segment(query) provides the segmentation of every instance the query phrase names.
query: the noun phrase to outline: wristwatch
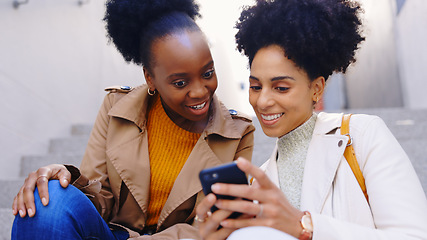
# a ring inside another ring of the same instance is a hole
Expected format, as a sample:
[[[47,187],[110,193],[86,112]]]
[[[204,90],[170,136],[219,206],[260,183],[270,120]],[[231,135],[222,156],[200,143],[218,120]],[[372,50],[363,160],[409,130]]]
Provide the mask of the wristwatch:
[[[301,240],[310,240],[312,239],[313,231],[313,227],[311,215],[308,211],[304,211],[304,215],[302,217],[300,221],[301,226],[303,229],[298,239]]]

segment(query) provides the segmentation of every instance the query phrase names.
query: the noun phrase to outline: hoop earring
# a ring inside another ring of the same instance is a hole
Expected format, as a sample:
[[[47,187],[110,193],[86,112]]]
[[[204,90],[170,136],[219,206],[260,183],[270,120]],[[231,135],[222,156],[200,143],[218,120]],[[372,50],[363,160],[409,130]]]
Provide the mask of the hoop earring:
[[[156,94],[156,90],[151,91],[149,88],[147,89],[148,95],[152,96]]]

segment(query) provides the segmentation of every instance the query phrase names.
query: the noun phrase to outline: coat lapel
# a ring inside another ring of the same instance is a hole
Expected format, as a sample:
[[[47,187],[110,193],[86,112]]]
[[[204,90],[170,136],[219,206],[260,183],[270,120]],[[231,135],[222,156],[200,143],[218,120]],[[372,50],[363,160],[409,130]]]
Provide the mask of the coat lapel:
[[[133,196],[144,213],[146,213],[148,208],[148,202],[150,178],[150,169],[148,149],[148,143],[147,134],[138,134],[140,135],[121,144],[114,148],[107,150],[107,154],[113,165]]]
[[[326,198],[332,187],[334,179],[344,151],[347,137],[343,136],[327,135],[314,135],[307,154],[307,159],[305,165],[302,189],[301,202],[301,209],[312,209],[319,214],[322,211]],[[342,141],[342,145],[338,146],[340,141]]]
[[[335,176],[346,146],[348,138],[346,136],[340,135],[339,131],[333,131],[340,127],[342,114],[319,114],[315,129],[307,154],[304,172],[301,200],[301,209],[306,209],[320,213],[322,210],[328,195],[332,189]]]
[[[160,226],[171,213],[173,211],[184,202],[202,190],[201,184],[199,180],[199,172],[203,169],[219,165],[225,163],[220,160],[211,149],[205,140],[204,141],[203,133],[201,137],[196,144],[194,148],[183,167],[176,180],[168,198],[164,206],[160,215],[158,225]]]

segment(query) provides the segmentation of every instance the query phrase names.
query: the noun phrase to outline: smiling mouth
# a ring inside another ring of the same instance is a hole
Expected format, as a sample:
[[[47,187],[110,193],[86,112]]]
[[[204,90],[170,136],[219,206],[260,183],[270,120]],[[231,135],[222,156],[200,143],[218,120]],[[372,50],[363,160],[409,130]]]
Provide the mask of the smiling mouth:
[[[192,106],[188,106],[191,108],[197,110],[203,109],[205,106],[207,102],[205,102],[203,103],[198,105]]]
[[[265,121],[270,121],[275,120],[279,118],[284,115],[284,113],[281,113],[277,114],[267,115],[261,114],[262,119],[267,120]]]

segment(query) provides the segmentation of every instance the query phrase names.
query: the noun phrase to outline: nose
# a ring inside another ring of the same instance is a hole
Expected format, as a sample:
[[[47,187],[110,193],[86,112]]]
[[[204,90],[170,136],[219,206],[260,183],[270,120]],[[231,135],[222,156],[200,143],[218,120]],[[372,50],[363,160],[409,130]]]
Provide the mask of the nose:
[[[192,82],[190,90],[188,94],[190,98],[203,98],[208,94],[208,90],[206,86],[203,82],[202,80],[197,80]]]
[[[263,88],[259,94],[256,103],[258,108],[263,110],[268,108],[274,105],[274,100],[272,96],[272,93],[265,88]]]

